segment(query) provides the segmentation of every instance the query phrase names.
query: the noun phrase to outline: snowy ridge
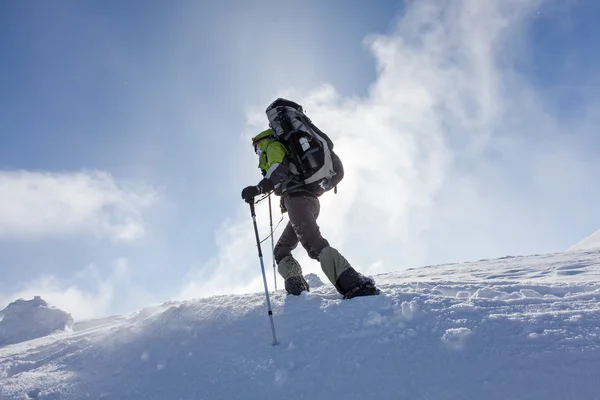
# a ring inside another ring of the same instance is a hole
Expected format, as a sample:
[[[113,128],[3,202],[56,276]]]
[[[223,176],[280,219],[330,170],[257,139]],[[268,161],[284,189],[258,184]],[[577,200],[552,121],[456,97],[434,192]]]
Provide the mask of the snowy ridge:
[[[8,305],[4,310],[0,311],[0,347],[9,344],[18,343],[27,340],[42,337],[57,331],[61,331],[70,328],[73,324],[73,320],[70,314],[58,309],[51,307],[42,299],[37,295],[31,300],[20,299]]]
[[[576,244],[572,246],[569,250],[573,251],[582,250],[600,249],[600,229]]]
[[[265,398],[298,399],[364,398],[411,399],[600,399],[600,268],[600,251],[583,251],[418,268],[376,277],[385,295],[343,301],[329,283],[299,297],[286,297],[281,291],[271,295],[280,346],[272,346],[263,294],[232,295],[164,305],[132,316],[111,319],[71,333],[62,333],[0,349],[0,399],[261,399]]]

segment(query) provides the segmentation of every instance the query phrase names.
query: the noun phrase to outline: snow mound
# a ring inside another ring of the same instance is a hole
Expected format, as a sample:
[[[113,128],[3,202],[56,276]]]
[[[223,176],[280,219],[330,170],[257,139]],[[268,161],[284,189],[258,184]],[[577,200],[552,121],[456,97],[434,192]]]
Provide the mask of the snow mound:
[[[569,248],[569,251],[588,250],[596,249],[600,248],[600,229],[594,233],[576,244]]]
[[[324,284],[320,278],[319,277],[319,276],[313,273],[310,273],[305,275],[305,279],[309,285],[310,288],[318,288],[323,286]]]
[[[72,327],[74,321],[70,314],[58,309],[52,307],[39,296],[35,296],[32,300],[19,299],[7,306],[4,310],[0,311],[0,347],[46,336],[56,331],[60,331]]]

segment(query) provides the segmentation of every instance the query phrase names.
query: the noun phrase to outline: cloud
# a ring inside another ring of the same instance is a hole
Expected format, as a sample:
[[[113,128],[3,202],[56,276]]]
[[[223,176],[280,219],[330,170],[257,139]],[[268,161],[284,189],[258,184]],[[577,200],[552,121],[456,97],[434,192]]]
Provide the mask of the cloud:
[[[600,217],[595,204],[600,194],[591,183],[600,180],[598,160],[585,154],[585,144],[572,138],[589,137],[594,124],[581,122],[570,126],[550,112],[553,100],[517,68],[529,50],[527,30],[543,1],[485,1],[471,0],[444,2],[421,0],[408,2],[392,33],[369,36],[365,42],[377,61],[377,77],[365,97],[343,98],[333,87],[326,85],[307,93],[289,89],[273,94],[296,100],[302,104],[313,121],[331,136],[347,172],[337,195],[327,194],[321,198],[322,215],[319,219],[323,234],[360,270],[367,273],[392,271],[425,263],[457,261],[515,253],[559,250],[555,245],[571,241],[560,231],[566,226],[574,226],[592,213]],[[211,270],[211,275],[187,281],[201,294],[201,287],[211,287],[210,291],[225,293],[234,288],[260,288],[260,280],[249,286],[248,273],[253,264],[249,251],[254,247],[250,227],[234,221],[218,235],[229,238],[219,242],[220,253],[210,264],[192,270]],[[264,105],[257,105],[248,116],[248,136],[265,126]],[[319,266],[301,251],[296,252],[306,272],[320,272]],[[259,218],[264,226],[269,221],[263,211]]]
[[[144,228],[140,210],[152,203],[156,198],[156,193],[146,188],[131,188],[117,182],[110,174],[103,172],[53,173],[45,172],[17,171],[0,171],[0,196],[2,203],[0,210],[0,238],[16,238],[20,239],[64,235],[75,235],[86,234],[107,237],[116,241],[126,241],[136,239],[144,234]]]
[[[20,288],[11,293],[7,293],[0,297],[0,309],[9,303],[19,298],[29,299],[39,295],[52,306],[71,313],[76,321],[108,315],[113,310],[128,311],[147,305],[154,300],[152,295],[135,285],[130,276],[131,268],[127,259],[117,259],[107,266],[101,267],[91,264],[72,275],[73,279],[69,282],[60,280],[53,276],[49,275],[42,276],[30,282],[22,284]],[[115,297],[116,293],[127,293],[128,298],[124,301]]]
[[[257,251],[254,230],[249,210],[246,210],[247,217],[236,220],[226,221],[220,229],[216,237],[219,253],[205,264],[195,265],[188,271],[181,289],[176,297],[181,300],[221,294],[245,293],[263,288],[261,266]],[[266,276],[270,285],[273,285],[273,276],[272,259],[270,255],[271,241],[267,240],[261,245]],[[263,223],[269,220],[268,207],[261,207],[257,209],[257,220],[264,222],[259,225],[259,234],[261,238],[267,238],[270,225]]]

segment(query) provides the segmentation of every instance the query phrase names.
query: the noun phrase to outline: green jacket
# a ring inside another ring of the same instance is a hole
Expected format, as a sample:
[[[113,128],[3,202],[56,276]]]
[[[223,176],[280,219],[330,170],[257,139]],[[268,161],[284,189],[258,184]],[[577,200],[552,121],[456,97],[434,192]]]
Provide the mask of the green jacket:
[[[275,139],[272,129],[267,129],[251,139],[262,151],[259,157],[259,161],[258,166],[265,178],[259,184],[265,191],[274,190],[275,195],[280,195],[287,192],[288,193],[296,192],[303,189],[304,185],[298,176],[298,172],[294,164],[290,163],[289,158],[289,150],[279,141]]]

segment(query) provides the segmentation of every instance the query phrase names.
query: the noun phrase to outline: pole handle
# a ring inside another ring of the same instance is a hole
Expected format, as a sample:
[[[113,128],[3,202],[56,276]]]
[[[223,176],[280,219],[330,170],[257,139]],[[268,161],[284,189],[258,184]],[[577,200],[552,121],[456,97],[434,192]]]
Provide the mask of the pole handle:
[[[247,202],[249,205],[251,211],[251,215],[253,218],[256,217],[255,210],[255,205],[254,198],[251,199],[253,200]]]

